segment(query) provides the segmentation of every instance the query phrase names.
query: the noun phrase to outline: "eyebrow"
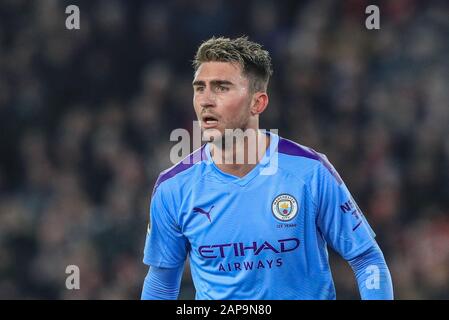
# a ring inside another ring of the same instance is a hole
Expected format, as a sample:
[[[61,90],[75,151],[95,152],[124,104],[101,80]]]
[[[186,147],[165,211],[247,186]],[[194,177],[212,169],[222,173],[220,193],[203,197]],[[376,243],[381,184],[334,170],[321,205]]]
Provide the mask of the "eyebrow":
[[[210,84],[214,86],[225,85],[232,85],[234,84],[230,81],[226,80],[212,80],[211,79]],[[193,87],[194,86],[205,86],[205,81],[199,80],[192,82]]]

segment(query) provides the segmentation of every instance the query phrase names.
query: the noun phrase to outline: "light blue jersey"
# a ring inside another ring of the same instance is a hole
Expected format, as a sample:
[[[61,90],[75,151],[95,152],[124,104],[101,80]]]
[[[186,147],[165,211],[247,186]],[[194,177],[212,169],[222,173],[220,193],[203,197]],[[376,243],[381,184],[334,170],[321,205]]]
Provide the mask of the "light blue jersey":
[[[348,261],[375,245],[374,234],[342,180],[325,156],[309,148],[270,133],[271,137],[270,146],[261,162],[244,177],[240,178],[221,172],[211,159],[208,143],[188,157],[193,163],[180,163],[161,173],[154,189],[150,209],[150,228],[147,236],[144,253],[144,262],[149,265],[166,268],[182,266],[189,255],[193,280],[196,290],[196,299],[335,299],[335,289],[328,260],[327,243]],[[274,162],[276,156],[277,169],[274,174],[261,174],[262,170]]]

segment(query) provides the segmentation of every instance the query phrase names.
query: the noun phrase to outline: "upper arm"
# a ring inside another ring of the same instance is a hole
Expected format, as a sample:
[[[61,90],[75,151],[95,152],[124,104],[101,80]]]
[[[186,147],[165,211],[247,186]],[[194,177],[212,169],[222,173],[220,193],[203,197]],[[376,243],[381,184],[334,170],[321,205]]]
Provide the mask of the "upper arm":
[[[315,173],[314,178],[316,193],[316,199],[317,213],[316,222],[326,240],[340,255],[346,259],[351,259],[366,250],[374,244],[374,239],[375,235],[348,189],[332,165],[323,158]]]
[[[189,244],[187,239],[181,231],[181,229],[177,222],[176,215],[176,204],[171,201],[164,188],[159,187],[154,193],[150,205],[150,221],[147,233],[144,251],[144,263],[158,267],[171,268],[176,267],[183,264],[187,256]]]

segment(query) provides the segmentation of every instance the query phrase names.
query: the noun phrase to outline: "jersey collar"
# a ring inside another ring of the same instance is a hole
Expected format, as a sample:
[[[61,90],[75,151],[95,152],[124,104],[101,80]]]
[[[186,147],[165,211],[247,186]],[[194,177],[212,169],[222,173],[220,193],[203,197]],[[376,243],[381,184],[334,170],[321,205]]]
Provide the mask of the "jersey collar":
[[[279,136],[271,132],[265,130],[261,130],[261,132],[270,135],[270,144],[261,160],[254,168],[243,177],[239,177],[226,173],[219,169],[212,159],[210,151],[210,145],[211,144],[207,143],[204,150],[207,158],[207,164],[210,165],[212,170],[215,174],[217,178],[226,183],[231,183],[243,186],[247,185],[251,181],[256,177],[260,175],[268,175],[276,173],[278,163],[277,154],[277,149],[279,141]]]

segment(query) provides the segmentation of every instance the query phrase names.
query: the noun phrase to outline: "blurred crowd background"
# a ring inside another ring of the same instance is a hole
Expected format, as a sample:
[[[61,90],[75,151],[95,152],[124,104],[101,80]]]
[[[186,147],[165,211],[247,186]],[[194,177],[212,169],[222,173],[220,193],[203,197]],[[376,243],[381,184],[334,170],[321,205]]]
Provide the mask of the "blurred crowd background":
[[[211,36],[248,36],[264,45],[273,55],[274,74],[270,84],[270,104],[262,119],[262,129],[278,128],[281,135],[325,153],[340,173],[375,231],[392,273],[396,299],[449,299],[449,2],[408,0],[370,2],[361,0],[335,1],[256,1],[218,0],[134,1],[102,0],[89,1],[25,0],[1,0],[0,8],[0,298],[25,299],[138,299],[147,268],[142,262],[150,195],[158,173],[169,166],[170,133],[175,128],[191,128],[194,115],[192,104],[192,59],[198,45]],[[344,260],[334,254],[331,258],[338,299],[358,299],[359,295],[352,272]],[[66,30],[65,6],[77,3],[81,12],[81,30]],[[78,265],[81,271],[81,289],[72,291],[65,289],[66,265]],[[380,30],[367,30],[365,9],[371,3],[380,7]],[[180,296],[183,300],[193,298],[194,291],[187,266]]]

